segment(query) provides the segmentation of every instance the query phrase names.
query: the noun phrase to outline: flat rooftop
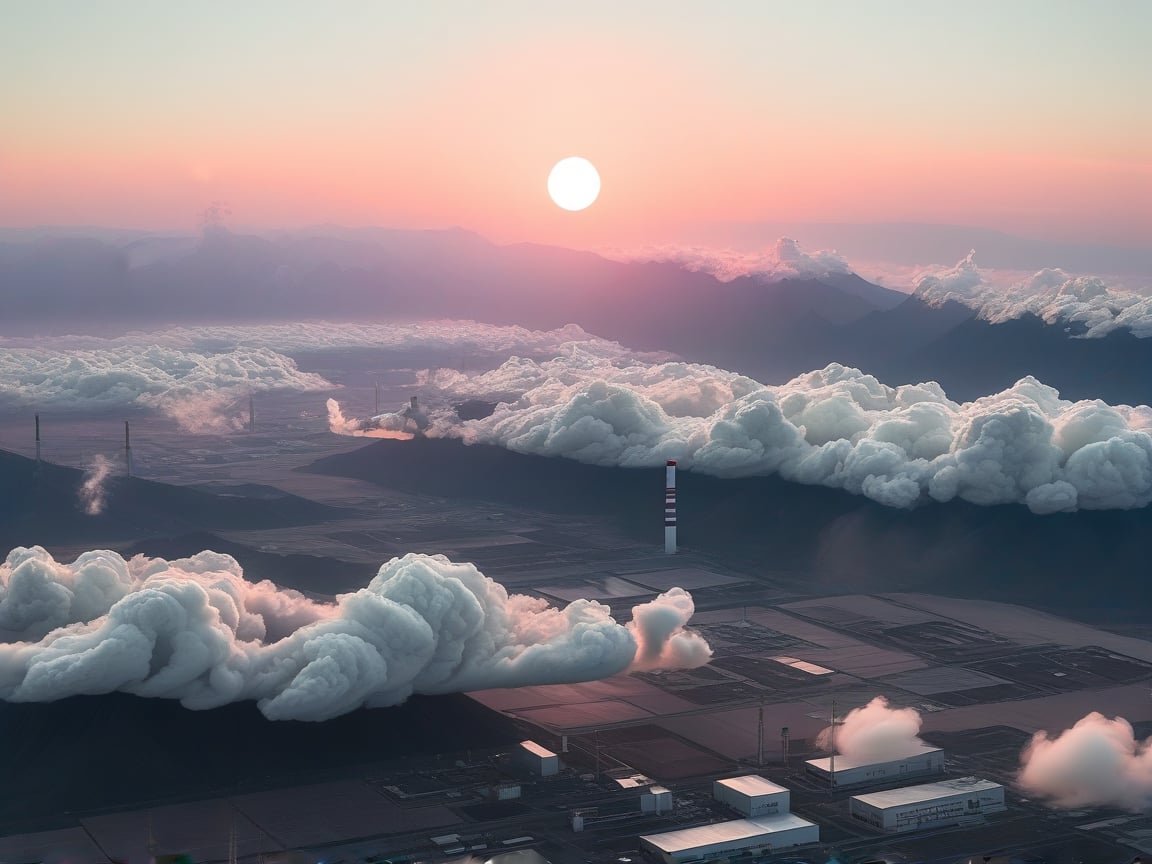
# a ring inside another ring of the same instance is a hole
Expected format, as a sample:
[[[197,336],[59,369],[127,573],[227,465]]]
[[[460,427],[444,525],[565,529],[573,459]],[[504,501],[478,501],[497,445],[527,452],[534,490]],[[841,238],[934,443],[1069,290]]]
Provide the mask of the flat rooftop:
[[[760,818],[733,820],[652,835],[645,835],[640,838],[666,853],[676,853],[704,846],[755,838],[794,829],[813,826],[815,824],[792,813]]]
[[[886,765],[935,753],[943,752],[941,749],[925,745],[917,749],[911,750],[904,754],[880,760],[856,760],[837,754],[835,767],[837,772],[872,766]],[[806,764],[826,773],[830,773],[830,756],[816,759],[807,760]]]
[[[853,799],[879,809],[887,809],[893,807],[930,801],[953,796],[959,793],[972,793],[1002,788],[1000,784],[978,778],[968,777],[876,792],[853,796]]]
[[[556,754],[533,741],[529,740],[521,741],[519,746],[534,756],[544,759],[556,757]]]
[[[738,777],[722,779],[715,782],[727,788],[750,797],[774,794],[790,791],[785,788],[758,775],[744,775]]]

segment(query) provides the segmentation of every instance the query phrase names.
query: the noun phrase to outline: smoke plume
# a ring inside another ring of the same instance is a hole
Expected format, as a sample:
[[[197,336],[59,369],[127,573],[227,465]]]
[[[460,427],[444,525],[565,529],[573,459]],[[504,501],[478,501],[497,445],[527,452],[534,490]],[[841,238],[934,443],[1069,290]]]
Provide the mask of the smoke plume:
[[[1000,323],[1032,313],[1050,324],[1067,323],[1080,325],[1086,338],[1101,337],[1116,330],[1126,329],[1138,338],[1152,338],[1152,296],[1114,288],[1095,277],[1073,276],[1059,269],[1044,269],[1023,280],[1008,286],[997,285],[990,272],[978,268],[974,250],[954,267],[934,273],[923,274],[917,279],[915,295],[934,306],[956,301],[975,309],[981,318]]]
[[[325,604],[267,582],[250,583],[234,558],[208,551],[175,561],[137,556],[129,560],[109,551],[87,552],[67,566],[39,547],[12,550],[0,571],[0,698],[10,701],[52,701],[74,695],[121,691],[141,696],[178,699],[189,709],[208,709],[240,700],[254,700],[269,719],[325,720],[359,708],[397,705],[412,695],[595,680],[633,668],[682,668],[705,664],[711,652],[702,638],[684,629],[694,609],[688,593],[676,588],[636,608],[633,622],[621,626],[602,603],[579,599],[558,610],[539,598],[512,594],[468,563],[453,563],[444,557],[412,554],[386,562],[366,587]]]
[[[1107,806],[1135,810],[1152,808],[1152,738],[1138,740],[1130,723],[1121,717],[1110,719],[1094,711],[1085,716],[1072,727],[1054,737],[1045,731],[1038,731],[1022,754],[1018,782],[1023,789],[1034,795],[1048,799],[1056,806],[1068,808]]]
[[[398,440],[409,440],[415,437],[413,433],[404,431],[407,425],[407,418],[404,414],[394,413],[383,414],[364,420],[345,417],[338,402],[330,397],[326,404],[330,431],[336,434],[357,437],[382,438]]]
[[[106,483],[112,473],[113,465],[103,454],[97,454],[86,468],[78,493],[80,501],[85,513],[89,515],[100,515],[103,511],[107,492]]]
[[[895,508],[958,499],[981,505],[1024,502],[1034,513],[1141,507],[1152,501],[1152,408],[1060,399],[1059,392],[1028,376],[1004,391],[966,403],[952,402],[937,382],[890,387],[856,369],[833,364],[776,387],[712,366],[679,362],[649,363],[635,358],[599,355],[594,346],[578,343],[548,362],[515,357],[490,372],[472,377],[449,369],[425,373],[420,378],[430,406],[474,398],[501,402],[489,418],[461,422],[450,408],[431,409],[429,434],[500,446],[522,453],[564,457],[604,466],[657,467],[672,458],[689,470],[725,478],[777,474],[786,480],[843,489]]]
[[[912,708],[892,708],[885,697],[879,695],[865,706],[852,709],[837,726],[835,732],[835,748],[838,755],[865,762],[896,759],[910,755],[926,745],[918,736],[922,722],[920,713]],[[832,727],[826,727],[817,737],[816,745],[828,752],[832,749]]]

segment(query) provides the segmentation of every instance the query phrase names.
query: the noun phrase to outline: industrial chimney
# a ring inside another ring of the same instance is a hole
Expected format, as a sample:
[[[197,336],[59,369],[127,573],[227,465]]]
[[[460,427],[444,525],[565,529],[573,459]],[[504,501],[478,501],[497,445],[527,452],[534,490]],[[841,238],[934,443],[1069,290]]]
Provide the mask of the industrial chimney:
[[[677,550],[676,488],[676,461],[668,460],[666,464],[665,520],[665,554],[675,554]]]
[[[132,451],[130,441],[130,434],[129,421],[125,420],[124,425],[124,432],[125,436],[124,441],[126,471],[127,477],[132,477],[133,472],[132,455]]]
[[[38,413],[35,416],[35,439],[36,463],[40,465],[41,459],[41,449],[40,426],[40,419]]]
[[[250,393],[249,400],[249,416],[248,431],[252,434],[255,430],[254,396]]]

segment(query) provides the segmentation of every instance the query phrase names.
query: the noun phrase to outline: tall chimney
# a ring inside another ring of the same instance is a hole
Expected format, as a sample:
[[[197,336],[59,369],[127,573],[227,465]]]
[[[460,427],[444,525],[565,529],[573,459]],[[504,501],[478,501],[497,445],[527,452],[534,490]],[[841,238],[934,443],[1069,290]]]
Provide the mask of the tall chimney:
[[[373,416],[379,416],[380,412],[380,386],[378,380],[375,384],[375,411]]]
[[[829,738],[830,757],[829,762],[829,770],[830,786],[834,788],[836,784],[835,775],[835,764],[836,748],[835,737],[837,720],[836,717],[836,702],[833,698],[831,712],[831,722]]]
[[[124,439],[125,455],[126,473],[129,478],[133,475],[132,452],[130,441],[130,432],[129,421],[125,420],[124,425]]]
[[[666,464],[666,481],[664,521],[665,527],[665,554],[675,554],[677,550],[676,488],[676,461],[668,460]]]
[[[40,426],[40,419],[38,413],[35,416],[35,439],[36,461],[38,465],[41,460],[41,449]]]
[[[764,767],[764,700],[762,696],[760,703],[758,721],[757,767]]]
[[[249,427],[248,431],[251,433],[255,431],[254,395],[250,394],[249,399]]]
[[[412,396],[410,400],[410,410],[413,416],[418,412],[418,396]]]

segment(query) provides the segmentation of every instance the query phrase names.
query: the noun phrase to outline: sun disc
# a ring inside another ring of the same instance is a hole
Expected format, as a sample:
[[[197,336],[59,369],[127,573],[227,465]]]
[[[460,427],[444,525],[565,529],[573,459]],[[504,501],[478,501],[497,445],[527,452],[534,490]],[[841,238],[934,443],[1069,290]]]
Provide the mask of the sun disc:
[[[601,184],[599,174],[590,161],[581,157],[569,157],[559,161],[550,172],[547,185],[549,195],[558,206],[568,211],[580,211],[591,205],[598,197]]]

